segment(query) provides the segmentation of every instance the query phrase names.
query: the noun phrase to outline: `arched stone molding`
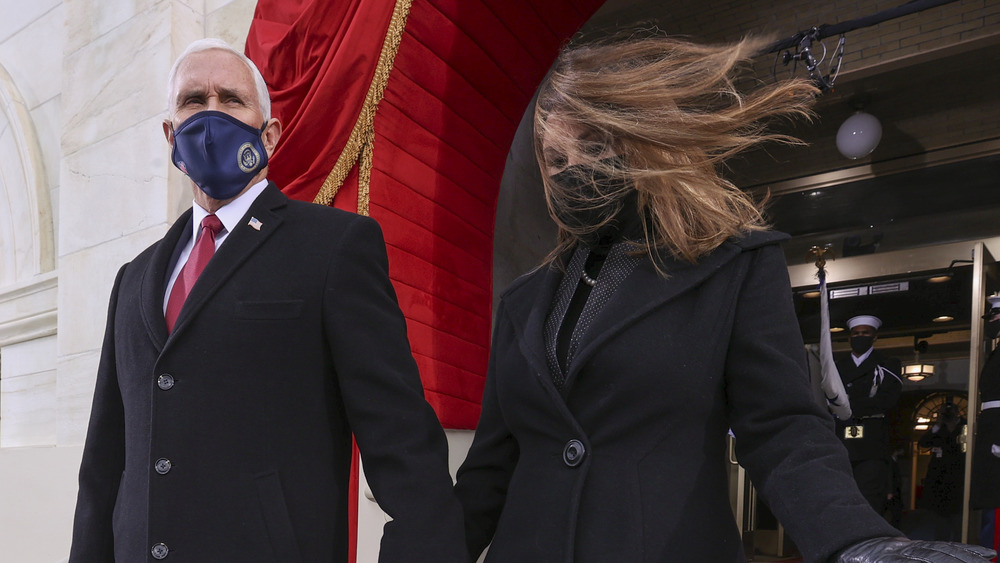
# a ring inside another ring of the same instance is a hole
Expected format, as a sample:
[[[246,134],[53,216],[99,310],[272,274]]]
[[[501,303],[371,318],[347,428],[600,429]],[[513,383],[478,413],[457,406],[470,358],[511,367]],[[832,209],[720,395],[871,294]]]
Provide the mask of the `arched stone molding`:
[[[41,149],[31,115],[10,74],[0,64],[0,347],[56,333],[56,294],[57,278],[55,270],[54,239],[52,212]]]
[[[41,150],[30,113],[12,78],[4,67],[0,64],[0,293],[8,286],[20,285],[54,269],[53,225],[52,213]]]

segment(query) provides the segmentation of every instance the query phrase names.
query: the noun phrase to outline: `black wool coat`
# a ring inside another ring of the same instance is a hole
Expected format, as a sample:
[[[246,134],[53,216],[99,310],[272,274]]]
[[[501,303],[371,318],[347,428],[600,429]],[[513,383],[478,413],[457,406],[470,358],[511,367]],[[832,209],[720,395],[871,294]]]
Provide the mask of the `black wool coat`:
[[[113,291],[82,465],[70,562],[83,563],[156,561],[154,552],[168,562],[346,562],[351,434],[357,439],[369,484],[382,508],[394,519],[384,527],[381,561],[435,562],[464,560],[461,515],[447,467],[447,439],[426,401],[388,273],[382,234],[374,220],[331,208],[290,200],[271,184],[260,194],[240,223],[224,241],[193,288],[172,333],[167,333],[162,308],[165,285],[175,254],[191,231],[191,211],[183,215],[163,238],[120,270]],[[252,216],[259,220],[259,230],[247,225]]]
[[[562,273],[555,267],[543,267],[519,279],[505,292],[499,305],[481,416],[472,447],[458,477],[456,489],[464,509],[471,561],[492,541],[486,560],[493,562],[743,562],[743,545],[729,504],[727,478],[727,430],[733,429],[739,461],[809,561],[823,561],[838,549],[864,538],[900,534],[875,513],[857,490],[843,447],[835,437],[830,418],[813,399],[805,364],[805,354],[793,308],[786,267],[776,233],[756,233],[724,244],[695,265],[667,260],[668,278],[658,276],[651,261],[644,261],[625,279],[583,337],[568,370],[566,398],[555,389],[545,360],[543,324]]]

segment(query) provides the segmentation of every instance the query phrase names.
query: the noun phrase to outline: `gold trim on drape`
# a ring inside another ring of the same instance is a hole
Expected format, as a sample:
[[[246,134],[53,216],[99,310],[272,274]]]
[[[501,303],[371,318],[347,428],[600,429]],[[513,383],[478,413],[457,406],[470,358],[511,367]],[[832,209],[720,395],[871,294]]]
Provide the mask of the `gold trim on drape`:
[[[368,216],[371,172],[373,161],[374,119],[378,105],[382,99],[399,47],[412,2],[412,0],[397,0],[393,12],[372,81],[357,121],[342,152],[333,168],[314,199],[314,203],[330,205],[355,163],[359,165],[359,184],[357,213]]]

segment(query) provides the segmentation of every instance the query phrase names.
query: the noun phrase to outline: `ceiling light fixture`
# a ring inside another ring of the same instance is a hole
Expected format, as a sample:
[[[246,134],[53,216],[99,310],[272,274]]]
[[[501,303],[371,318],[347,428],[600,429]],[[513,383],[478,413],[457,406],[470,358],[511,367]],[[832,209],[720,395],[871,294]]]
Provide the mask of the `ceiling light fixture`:
[[[934,372],[934,364],[919,363],[917,364],[908,364],[903,367],[903,373],[905,378],[910,381],[917,382],[921,381],[928,377],[933,376]]]
[[[840,153],[847,158],[854,160],[867,156],[872,153],[879,143],[882,135],[882,125],[876,117],[859,109],[852,115],[845,120],[838,130],[836,137],[836,145]]]
[[[948,266],[943,272],[935,274],[926,279],[930,283],[941,283],[949,281],[954,277],[955,267],[956,264],[972,264],[974,260],[962,259],[953,259]]]
[[[929,344],[926,340],[922,341],[916,335],[914,338],[914,359],[912,363],[905,364],[903,367],[903,376],[908,380],[914,382],[919,382],[934,375],[934,364],[920,361],[920,354],[928,349]]]

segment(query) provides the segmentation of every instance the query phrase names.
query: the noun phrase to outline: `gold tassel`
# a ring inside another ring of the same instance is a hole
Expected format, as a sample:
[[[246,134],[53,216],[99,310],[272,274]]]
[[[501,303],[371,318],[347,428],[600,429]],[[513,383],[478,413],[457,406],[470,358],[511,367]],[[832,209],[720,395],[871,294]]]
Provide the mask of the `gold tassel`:
[[[374,120],[378,105],[382,99],[399,47],[411,6],[413,0],[397,0],[394,9],[373,78],[357,121],[344,148],[331,171],[314,199],[314,203],[330,205],[355,163],[359,164],[359,187],[357,209],[359,214],[369,215],[370,181],[373,162]]]

